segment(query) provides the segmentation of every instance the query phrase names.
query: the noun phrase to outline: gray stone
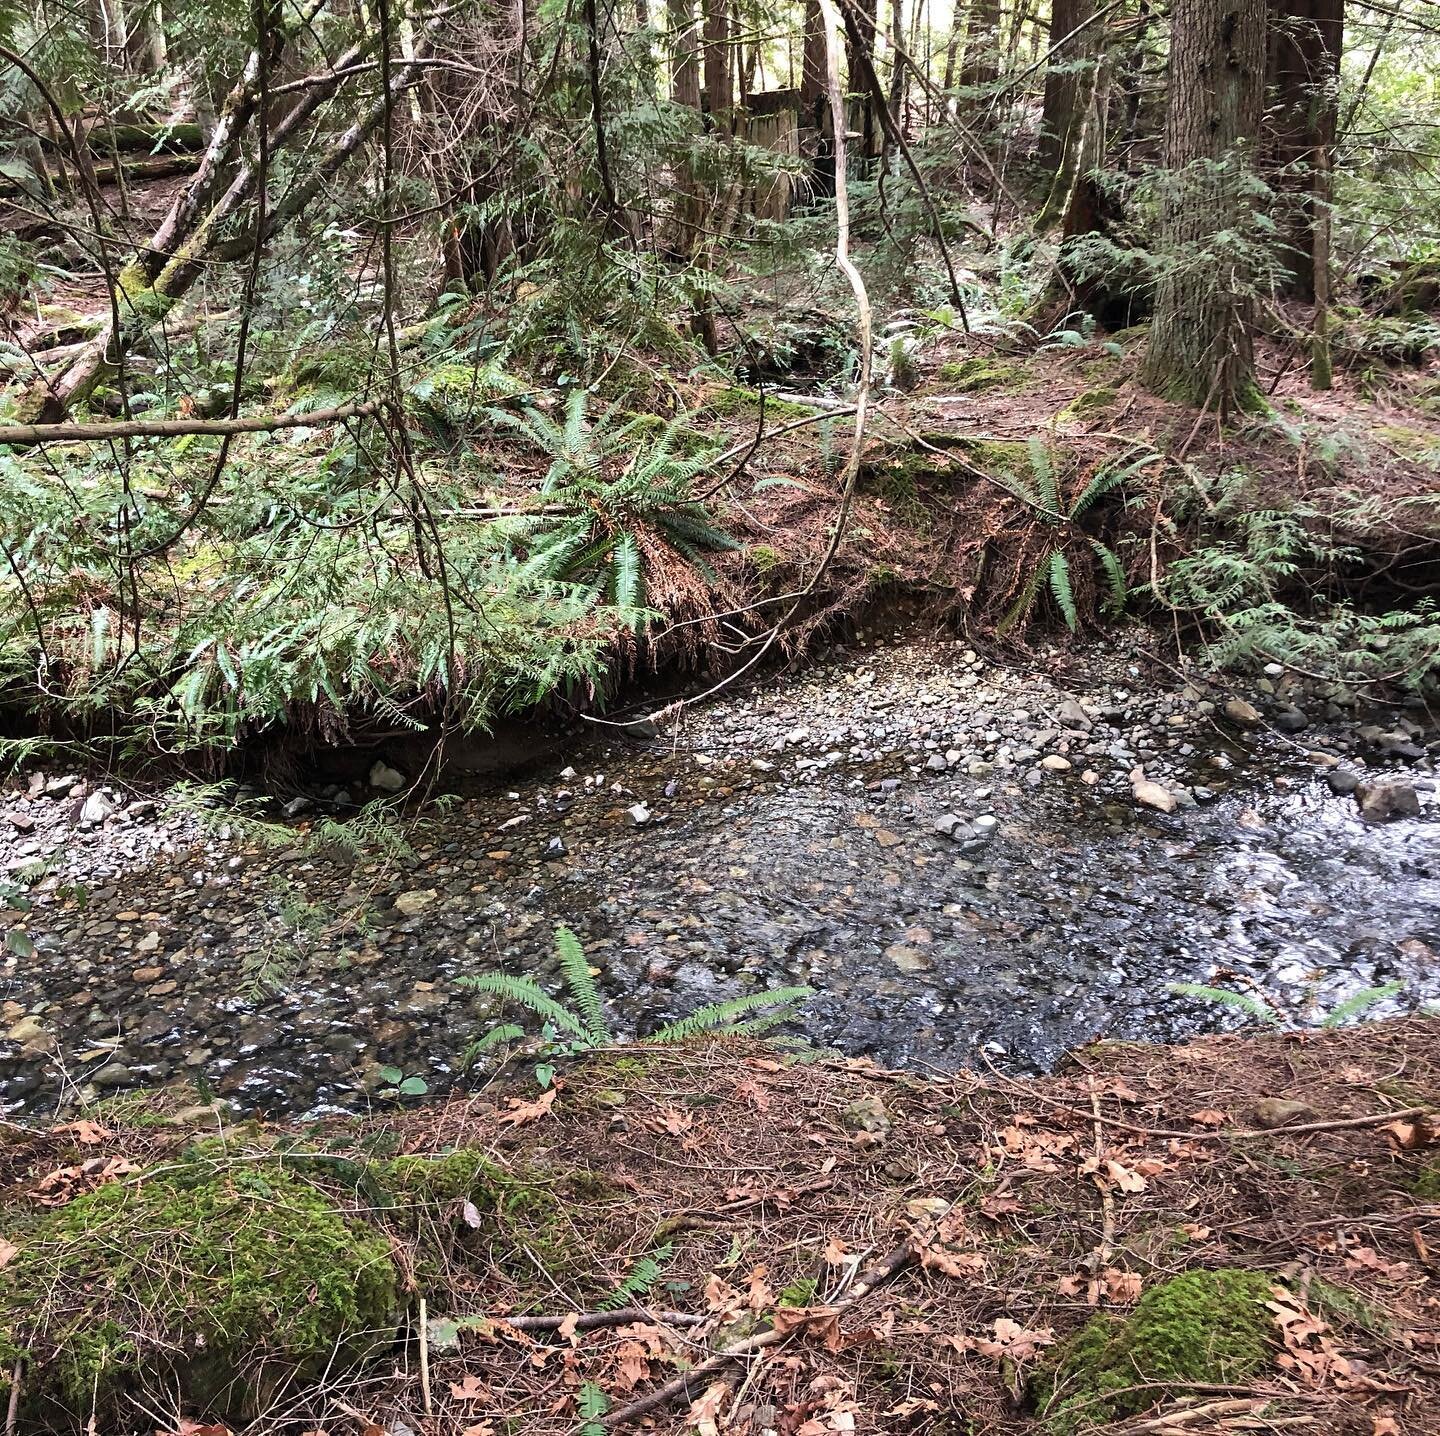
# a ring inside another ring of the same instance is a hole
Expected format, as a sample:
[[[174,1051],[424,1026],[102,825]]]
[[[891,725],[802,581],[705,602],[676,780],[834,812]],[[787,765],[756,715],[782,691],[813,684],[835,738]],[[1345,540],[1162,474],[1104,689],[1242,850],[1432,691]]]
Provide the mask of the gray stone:
[[[382,760],[377,760],[372,766],[369,773],[369,783],[372,788],[386,792],[398,792],[406,787],[406,779],[402,773],[387,764]]]
[[[1346,767],[1337,767],[1326,773],[1326,781],[1332,792],[1337,795],[1346,796],[1354,793],[1362,780],[1361,775],[1354,770]]]
[[[652,820],[652,814],[648,806],[641,802],[637,802],[627,810],[628,815],[633,826],[639,828],[647,826]]]

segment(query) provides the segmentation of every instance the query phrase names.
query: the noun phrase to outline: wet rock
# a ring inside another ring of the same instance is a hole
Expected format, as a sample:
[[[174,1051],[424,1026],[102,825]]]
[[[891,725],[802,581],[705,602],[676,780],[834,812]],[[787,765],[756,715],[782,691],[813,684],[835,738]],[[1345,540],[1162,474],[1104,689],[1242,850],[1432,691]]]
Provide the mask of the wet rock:
[[[47,797],[58,798],[71,795],[73,791],[80,783],[79,778],[71,773],[46,780],[42,790]]]
[[[385,792],[398,792],[406,787],[405,775],[381,760],[377,760],[372,766],[369,772],[369,785],[374,789]]]
[[[1370,821],[1385,821],[1393,818],[1418,816],[1420,811],[1418,793],[1413,783],[1400,779],[1386,777],[1366,780],[1357,785],[1354,794],[1363,817]]]
[[[1259,1099],[1251,1110],[1250,1116],[1256,1127],[1269,1130],[1316,1120],[1317,1114],[1311,1106],[1302,1100],[1273,1097]]]
[[[1067,698],[1055,709],[1053,719],[1060,727],[1090,731],[1093,726],[1093,721],[1079,702],[1072,698]]]
[[[1256,727],[1262,722],[1262,715],[1251,703],[1239,698],[1231,698],[1223,706],[1223,714],[1233,722],[1244,727]]]
[[[1293,706],[1284,709],[1276,715],[1274,722],[1276,727],[1285,732],[1296,733],[1303,731],[1310,726],[1310,719],[1303,710]]]
[[[132,1085],[137,1079],[133,1070],[121,1062],[110,1062],[104,1066],[91,1077],[90,1081],[98,1088],[114,1088]]]
[[[647,805],[642,802],[637,802],[627,809],[627,814],[633,827],[642,828],[649,825],[653,818],[653,814]]]
[[[399,893],[394,900],[394,908],[405,917],[414,917],[428,908],[440,897],[436,889],[418,889]]]
[[[1048,754],[1040,760],[1040,767],[1050,772],[1067,772],[1071,770],[1072,764],[1068,759],[1058,754]]]
[[[926,971],[933,966],[932,960],[925,954],[906,944],[892,944],[884,949],[884,954],[901,972],[912,973]]]
[[[6,815],[6,819],[17,832],[27,834],[33,831],[35,827],[35,819],[20,809],[12,809]]]
[[[1326,775],[1326,781],[1334,795],[1347,796],[1354,793],[1362,781],[1361,775],[1353,769],[1341,766],[1330,770]]]
[[[286,818],[293,819],[303,814],[314,806],[313,800],[307,796],[302,794],[294,797],[284,804],[282,812]]]
[[[545,858],[550,861],[556,860],[567,856],[568,850],[563,838],[558,836],[550,838],[545,851]]]
[[[1164,813],[1173,813],[1179,804],[1176,794],[1166,787],[1146,777],[1143,767],[1136,767],[1130,774],[1133,795],[1137,803]]]

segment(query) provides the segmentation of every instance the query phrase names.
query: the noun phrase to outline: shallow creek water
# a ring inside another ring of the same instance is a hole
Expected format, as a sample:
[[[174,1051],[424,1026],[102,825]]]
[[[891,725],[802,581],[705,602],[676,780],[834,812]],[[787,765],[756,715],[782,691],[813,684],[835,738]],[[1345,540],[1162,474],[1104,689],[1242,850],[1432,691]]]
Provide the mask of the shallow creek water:
[[[784,747],[741,719],[678,745],[589,742],[465,797],[414,829],[415,860],[302,856],[200,828],[192,813],[171,811],[88,832],[57,821],[29,840],[49,861],[22,919],[36,950],[0,968],[0,1108],[42,1114],[75,1097],[188,1078],[245,1110],[300,1112],[376,1102],[382,1063],[441,1088],[460,1079],[460,1054],[499,1017],[493,1000],[455,986],[458,975],[500,970],[553,980],[552,928],[565,921],[582,936],[619,1032],[643,1032],[715,999],[794,981],[814,987],[798,1027],[810,1039],[900,1066],[948,1068],[985,1059],[1011,1071],[1048,1067],[1068,1048],[1098,1035],[1161,1041],[1234,1022],[1229,1009],[1168,994],[1166,983],[1185,979],[1262,990],[1298,1021],[1313,1021],[1358,990],[1399,978],[1406,990],[1375,1013],[1440,999],[1440,809],[1428,788],[1421,817],[1366,825],[1351,798],[1334,796],[1299,747],[1258,740],[1250,746],[1188,743],[1166,757],[1172,771],[1215,790],[1212,800],[1168,816],[1136,808],[1123,781],[1124,752],[1093,787],[1071,772],[927,770],[924,750]],[[967,850],[934,831],[945,806],[999,818],[992,841]],[[816,707],[816,690],[774,723]],[[639,827],[627,810],[640,800],[653,816]]]

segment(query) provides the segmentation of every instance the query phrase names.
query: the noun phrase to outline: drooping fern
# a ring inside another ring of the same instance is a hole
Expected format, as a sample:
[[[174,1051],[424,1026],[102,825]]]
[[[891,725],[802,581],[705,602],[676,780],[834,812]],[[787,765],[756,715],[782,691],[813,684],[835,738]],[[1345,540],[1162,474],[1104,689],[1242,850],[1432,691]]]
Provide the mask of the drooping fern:
[[[664,1027],[644,1039],[646,1045],[666,1045],[683,1041],[707,1032],[717,1032],[739,1036],[742,1027],[748,1029],[746,1036],[782,1022],[793,1016],[798,1003],[812,994],[812,989],[804,986],[793,986],[753,993],[737,998],[706,1005],[695,1012]],[[779,1008],[778,1012],[744,1023],[740,1019],[765,1007]]]
[[[1229,1006],[1243,1011],[1255,1019],[1272,1026],[1285,1026],[1285,1019],[1272,1005],[1253,994],[1188,982],[1172,982],[1167,985],[1167,990],[1173,994]]]
[[[535,1013],[550,1028],[552,1054],[571,1055],[611,1045],[616,1041],[605,1016],[602,999],[577,936],[562,924],[555,931],[556,952],[572,1006],[567,1006],[530,979],[506,974],[464,975],[456,979],[458,986],[515,1002]],[[640,1040],[641,1045],[669,1045],[709,1032],[735,1036],[756,1036],[792,1018],[799,1003],[812,994],[809,987],[792,986],[748,994],[708,1005]],[[523,1037],[525,1031],[514,1023],[495,1027],[466,1050],[467,1063],[497,1045]]]
[[[569,926],[559,925],[555,932],[556,948],[567,987],[583,1021],[589,1038],[594,1046],[605,1045],[613,1040],[604,1013],[600,995],[579,940]]]

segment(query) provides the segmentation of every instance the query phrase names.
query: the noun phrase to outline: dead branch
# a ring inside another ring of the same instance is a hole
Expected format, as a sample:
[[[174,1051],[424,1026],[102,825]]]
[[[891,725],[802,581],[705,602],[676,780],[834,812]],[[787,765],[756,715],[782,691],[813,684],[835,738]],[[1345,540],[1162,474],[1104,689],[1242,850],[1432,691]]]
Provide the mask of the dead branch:
[[[226,435],[267,432],[304,427],[317,427],[375,413],[380,407],[378,400],[360,404],[340,406],[301,414],[289,414],[213,420],[193,419],[115,421],[89,424],[67,423],[0,426],[0,445],[26,446],[56,442],[96,442],[148,437],[172,437],[184,435]]]

